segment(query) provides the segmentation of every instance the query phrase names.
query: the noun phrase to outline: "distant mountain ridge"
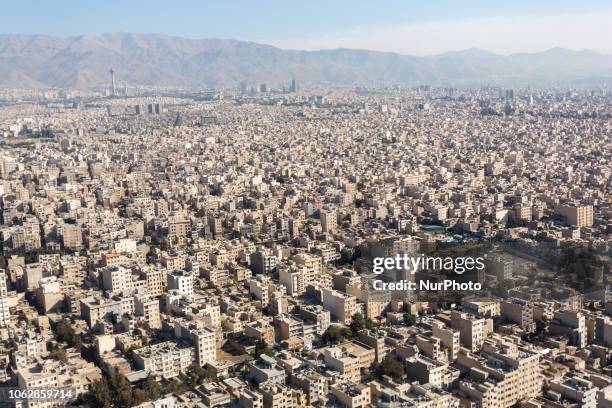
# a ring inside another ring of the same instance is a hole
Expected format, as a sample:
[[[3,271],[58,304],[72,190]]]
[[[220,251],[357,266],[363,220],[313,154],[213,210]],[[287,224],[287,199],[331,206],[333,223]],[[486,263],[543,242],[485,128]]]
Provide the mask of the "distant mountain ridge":
[[[284,50],[268,45],[228,39],[188,39],[156,34],[109,33],[101,35],[88,35],[69,37],[57,37],[42,35],[0,35],[0,87],[42,88],[46,87],[69,88],[87,88],[109,86],[110,79],[109,68],[113,67],[118,84],[164,86],[193,88],[216,87],[237,87],[242,81],[250,85],[264,83],[273,86],[288,84],[293,77],[303,84],[350,86],[360,85],[427,84],[446,86],[513,85],[539,85],[565,83],[612,82],[612,56],[589,51],[574,51],[558,48],[532,54],[522,53],[504,56],[477,49],[445,53],[433,56],[419,57],[386,52],[351,49],[339,49],[314,51]]]

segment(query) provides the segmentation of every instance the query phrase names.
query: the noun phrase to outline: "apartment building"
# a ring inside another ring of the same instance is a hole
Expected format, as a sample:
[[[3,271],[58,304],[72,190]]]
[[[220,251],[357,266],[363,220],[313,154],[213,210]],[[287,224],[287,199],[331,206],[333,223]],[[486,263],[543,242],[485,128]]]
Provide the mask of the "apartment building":
[[[167,274],[167,289],[174,289],[178,290],[178,293],[188,299],[190,299],[193,297],[194,289],[193,276],[185,271],[181,270],[176,270]]]
[[[556,214],[564,218],[566,224],[570,226],[583,227],[589,227],[593,225],[593,206],[589,205],[557,205],[554,210]]]
[[[451,327],[454,329],[459,331],[460,335],[460,343],[465,347],[472,351],[476,351],[480,349],[486,338],[489,328],[487,324],[487,320],[483,318],[478,318],[471,315],[453,310],[451,313]]]
[[[369,367],[375,361],[375,353],[374,349],[368,347],[354,342],[347,342],[335,347],[329,347],[323,350],[323,358],[326,367],[339,372],[342,378],[348,381],[359,383],[361,376],[361,370]]]
[[[518,324],[523,329],[528,332],[532,332],[535,330],[534,311],[533,303],[519,298],[510,298],[500,302],[501,306],[501,315],[509,321]]]
[[[195,358],[198,365],[203,366],[207,363],[216,361],[216,333],[210,328],[205,326],[204,322],[190,321],[183,319],[179,319],[175,321],[174,328],[174,333],[175,337],[185,340],[190,344],[195,347]]]
[[[585,316],[582,312],[571,310],[561,310],[555,312],[553,318],[549,325],[549,333],[552,335],[561,335],[568,336],[571,344],[580,348],[584,348],[587,344],[588,335]]]
[[[153,375],[158,378],[171,379],[179,376],[179,374],[184,373],[190,365],[196,363],[196,352],[193,346],[184,342],[167,341],[157,344],[143,347],[134,351],[133,355],[134,363],[137,368],[145,371]]]
[[[158,329],[162,327],[161,320],[160,305],[158,299],[148,294],[138,294],[134,296],[134,302],[135,314],[138,316],[142,316],[148,324],[150,328],[154,329]]]
[[[458,395],[463,404],[476,404],[483,408],[504,408],[513,406],[519,402],[535,397],[541,391],[542,381],[539,364],[540,354],[517,344],[500,340],[489,340],[483,344],[482,350],[479,354],[466,353],[459,353],[457,364],[469,369],[470,378],[460,382]]]
[[[352,320],[352,316],[358,311],[355,297],[351,295],[331,289],[326,288],[322,288],[322,303],[324,308],[330,312],[332,318],[339,321],[344,324],[350,324]]]
[[[369,407],[372,401],[370,387],[364,384],[345,383],[339,383],[331,386],[331,390],[332,398],[338,403],[347,408],[364,408]]]
[[[101,272],[102,280],[104,289],[115,293],[124,292],[126,295],[134,289],[134,283],[131,270],[120,266],[110,266],[102,269]]]

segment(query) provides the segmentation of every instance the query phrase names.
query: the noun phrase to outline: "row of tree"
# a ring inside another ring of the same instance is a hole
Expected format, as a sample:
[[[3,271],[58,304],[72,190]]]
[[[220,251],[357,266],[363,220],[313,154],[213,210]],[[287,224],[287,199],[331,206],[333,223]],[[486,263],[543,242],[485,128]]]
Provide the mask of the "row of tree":
[[[153,376],[149,375],[143,383],[135,387],[132,386],[124,375],[120,373],[112,375],[108,379],[104,375],[101,379],[94,382],[85,397],[85,401],[89,406],[96,407],[112,407],[127,408],[135,406],[147,401],[153,401],[158,399],[163,395],[174,393],[180,394],[188,390],[196,387],[207,381],[217,379],[213,370],[209,368],[204,368],[196,364],[192,364],[179,378],[167,381],[161,383],[157,382]]]
[[[347,327],[343,327],[338,325],[330,325],[329,327],[324,333],[321,339],[325,345],[332,345],[340,343],[345,339],[355,338],[362,329],[373,330],[380,326],[369,319],[365,319],[361,313],[357,313],[352,316],[351,324]],[[406,312],[403,316],[403,320],[390,321],[390,324],[398,324],[403,323],[409,326],[416,324],[416,317]]]
[[[160,385],[152,376],[148,376],[142,386],[133,388],[127,379],[122,373],[112,375],[109,379],[103,377],[92,384],[89,391],[86,395],[85,400],[89,406],[95,407],[112,408],[110,407],[129,408],[150,400],[157,400],[162,394],[162,389]]]

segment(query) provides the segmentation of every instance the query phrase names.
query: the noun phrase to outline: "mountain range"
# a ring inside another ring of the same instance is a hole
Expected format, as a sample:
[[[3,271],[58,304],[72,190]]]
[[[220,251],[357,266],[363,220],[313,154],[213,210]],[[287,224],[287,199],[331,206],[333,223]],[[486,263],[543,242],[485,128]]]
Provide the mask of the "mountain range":
[[[287,84],[294,78],[303,84],[350,86],[427,84],[445,86],[587,84],[612,83],[612,56],[586,50],[578,51],[556,48],[537,53],[519,53],[505,56],[477,49],[473,49],[430,56],[412,56],[386,52],[352,49],[338,49],[311,51],[287,50],[268,45],[228,39],[189,39],[156,34],[120,33],[59,37],[40,35],[0,35],[0,87],[29,88],[77,88],[108,87],[110,82],[109,68],[113,68],[118,85],[143,85],[194,88],[217,87],[236,87],[243,82],[249,85],[264,83],[274,87]]]

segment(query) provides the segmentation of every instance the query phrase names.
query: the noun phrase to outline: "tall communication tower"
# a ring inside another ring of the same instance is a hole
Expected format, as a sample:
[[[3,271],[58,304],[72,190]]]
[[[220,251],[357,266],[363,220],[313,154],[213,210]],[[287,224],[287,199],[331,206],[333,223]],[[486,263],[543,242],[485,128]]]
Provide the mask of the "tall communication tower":
[[[116,96],[115,84],[114,75],[114,71],[111,66],[110,70],[111,80],[111,86],[112,96]]]

